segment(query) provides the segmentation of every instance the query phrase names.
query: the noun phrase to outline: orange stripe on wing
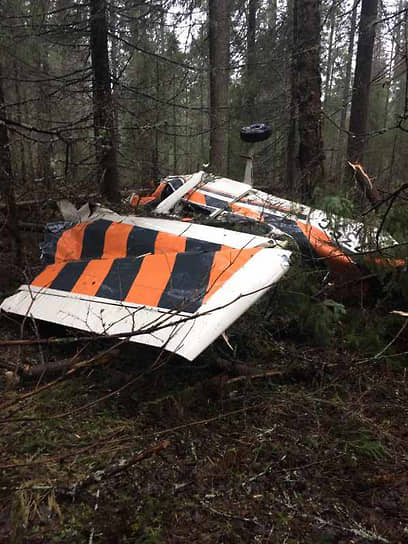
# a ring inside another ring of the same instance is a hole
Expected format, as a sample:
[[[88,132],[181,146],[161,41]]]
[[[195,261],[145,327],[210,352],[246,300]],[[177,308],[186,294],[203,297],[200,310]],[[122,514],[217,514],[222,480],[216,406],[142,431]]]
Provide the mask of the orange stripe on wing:
[[[155,242],[154,252],[158,254],[163,253],[184,253],[186,246],[186,238],[181,236],[177,236],[172,234],[160,231],[157,236]]]
[[[31,282],[31,285],[38,287],[48,288],[53,282],[64,267],[65,267],[66,263],[61,261],[60,263],[49,265]]]
[[[102,259],[123,258],[127,256],[127,244],[130,231],[132,230],[133,226],[129,224],[113,222],[108,228],[105,234],[104,247]]]
[[[76,260],[80,259],[82,251],[85,228],[90,224],[86,221],[85,223],[81,223],[65,231],[61,236],[58,241],[55,256],[55,263],[65,261]]]
[[[71,291],[73,293],[81,294],[91,296],[95,296],[101,285],[108,274],[111,268],[113,261],[112,259],[106,259],[104,260],[93,260],[88,263],[85,269],[73,287]]]
[[[126,297],[125,301],[149,306],[157,306],[171,276],[174,265],[176,259],[177,253],[167,253],[169,254],[148,255],[143,258],[143,262],[137,275]]]
[[[328,235],[318,228],[298,221],[297,224],[307,238],[310,244],[319,256],[325,259],[325,263],[334,273],[343,275],[348,272],[354,274],[359,271],[352,259],[345,254],[339,248],[334,246],[332,241]]]
[[[206,205],[206,200],[204,194],[198,191],[193,191],[186,194],[185,199],[191,202],[203,205]]]
[[[203,300],[204,303],[235,273],[257,253],[261,250],[261,248],[239,249],[230,249],[230,248],[216,252],[214,258],[211,270],[206,294]]]
[[[231,203],[230,202],[229,207],[234,213],[255,219],[262,222],[264,221],[264,219],[261,213],[255,210],[250,209],[235,203]]]

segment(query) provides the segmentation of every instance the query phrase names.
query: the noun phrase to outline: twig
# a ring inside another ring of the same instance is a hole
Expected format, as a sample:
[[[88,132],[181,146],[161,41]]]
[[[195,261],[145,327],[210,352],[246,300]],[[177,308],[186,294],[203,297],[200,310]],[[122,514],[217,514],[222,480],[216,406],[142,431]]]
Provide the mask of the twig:
[[[394,337],[392,339],[385,347],[372,358],[374,360],[381,358],[381,357],[385,352],[399,337],[408,325],[408,320],[405,321],[405,322]]]
[[[147,449],[140,453],[134,455],[128,460],[124,462],[119,462],[116,466],[100,471],[98,471],[84,479],[77,482],[71,486],[63,488],[56,489],[56,493],[63,495],[67,495],[74,496],[93,484],[98,484],[116,475],[129,469],[129,468],[145,459],[156,455],[169,446],[169,440],[164,440],[158,444]]]
[[[271,370],[263,373],[260,373],[248,375],[243,375],[232,378],[226,381],[226,384],[229,384],[241,381],[251,380],[261,378],[266,378],[271,376],[282,375],[285,373],[282,371],[275,370]]]
[[[255,525],[261,526],[261,523],[256,520],[256,519],[240,516],[226,512],[221,511],[214,508],[209,505],[204,501],[200,500],[199,503],[202,507],[211,512],[217,515],[226,519],[242,521],[247,523],[251,523]]]

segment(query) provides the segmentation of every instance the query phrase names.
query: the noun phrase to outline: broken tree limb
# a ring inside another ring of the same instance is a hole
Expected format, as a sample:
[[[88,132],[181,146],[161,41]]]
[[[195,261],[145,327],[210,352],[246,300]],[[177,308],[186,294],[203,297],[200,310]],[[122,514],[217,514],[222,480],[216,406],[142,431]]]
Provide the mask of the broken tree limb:
[[[102,365],[111,362],[113,358],[118,356],[120,350],[114,350],[108,353],[103,352],[89,360],[85,360],[74,363],[69,359],[33,366],[24,365],[21,370],[22,377],[27,378],[33,378],[45,375],[57,375],[65,373],[69,374],[77,370],[91,365],[92,364]]]
[[[352,170],[356,181],[358,185],[364,196],[368,197],[367,198],[376,210],[381,201],[381,198],[377,189],[370,178],[361,165],[357,163],[355,164],[348,161],[347,163]]]
[[[92,359],[75,362],[71,359],[66,359],[45,364],[41,364],[32,366],[27,364],[17,366],[5,361],[0,361],[0,367],[2,367],[15,372],[22,379],[26,378],[27,379],[37,378],[41,376],[60,375],[65,373],[69,374],[75,371],[93,364],[102,365],[111,362],[113,358],[118,356],[119,350],[115,349],[107,353],[105,351],[95,355]]]
[[[27,345],[33,345],[62,344],[75,343],[83,341],[88,341],[95,337],[87,336],[89,337],[64,337],[58,338],[54,337],[46,338],[24,339],[10,340],[0,340],[0,347],[7,347]]]

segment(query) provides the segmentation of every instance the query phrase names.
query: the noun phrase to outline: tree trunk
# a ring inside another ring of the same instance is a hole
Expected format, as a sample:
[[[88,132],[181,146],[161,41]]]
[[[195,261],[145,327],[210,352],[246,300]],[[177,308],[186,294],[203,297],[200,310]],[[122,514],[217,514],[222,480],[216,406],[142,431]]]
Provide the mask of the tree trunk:
[[[302,199],[306,201],[311,200],[314,189],[324,178],[324,156],[321,129],[321,80],[319,60],[320,38],[320,0],[294,0],[297,12],[297,20],[302,23],[297,25],[296,44],[297,92],[299,144],[298,161],[301,177],[301,191]]]
[[[333,2],[330,8],[330,29],[328,46],[327,61],[324,90],[324,109],[327,113],[328,102],[331,94],[332,83],[333,65],[333,46],[335,41],[336,17],[336,10],[337,0],[333,0]]]
[[[22,256],[21,241],[17,218],[17,213],[14,192],[11,160],[10,143],[6,124],[4,122],[0,124],[0,195],[4,200],[6,206],[5,217],[5,225],[12,244],[13,261],[16,266],[21,265]],[[5,101],[3,91],[3,72],[1,64],[0,67],[0,117],[5,116]]]
[[[23,186],[27,180],[26,157],[26,151],[23,137],[20,136],[16,138],[18,143],[16,152],[13,163],[15,168],[14,172],[19,174],[19,181]],[[14,90],[17,105],[16,106],[16,118],[19,123],[23,122],[22,107],[24,102],[20,82],[20,70],[16,59],[14,59],[13,64]]]
[[[407,24],[407,12],[405,11],[396,23],[395,54],[392,70],[392,76],[394,83],[393,87],[394,101],[394,113],[397,119],[405,115],[406,103],[406,73],[407,69],[406,64],[407,60],[406,56]],[[402,12],[403,9],[407,9],[408,2],[400,0],[397,11]]]
[[[151,176],[157,182],[160,178],[159,151],[159,133],[158,128],[160,117],[160,75],[159,62],[156,58],[155,67],[155,93],[157,101],[155,105],[155,125],[153,131],[153,137],[152,160],[152,172]]]
[[[116,154],[120,156],[120,116],[119,112],[120,88],[119,82],[120,72],[120,58],[121,54],[118,39],[111,37],[110,58],[112,77],[114,83],[112,87],[113,117],[114,126],[115,146]],[[121,21],[118,13],[112,5],[111,10],[110,17],[112,32],[116,37],[120,32]]]
[[[296,54],[295,37],[297,34],[297,7],[295,1],[291,0],[288,3],[288,26],[290,37],[289,41],[290,45],[289,74],[289,113],[286,152],[286,181],[288,190],[291,197],[295,199],[295,182],[296,160],[295,161],[296,145],[297,107],[296,89],[297,85],[296,64]]]
[[[53,142],[45,140],[37,145],[38,159],[38,173],[40,178],[49,190],[52,186],[52,181],[54,177],[54,170],[52,165],[53,161]],[[38,119],[39,128],[47,130],[49,126],[52,116],[49,94],[46,83],[40,82],[38,85],[39,98],[37,103]],[[37,64],[40,77],[46,79],[49,73],[48,52],[46,48],[37,52]]]
[[[344,137],[348,107],[350,91],[351,76],[353,56],[357,19],[357,4],[355,4],[352,11],[349,36],[349,42],[347,56],[347,61],[342,100],[342,108],[337,143],[337,158],[335,171],[340,179],[340,183],[342,184],[344,180],[345,164],[344,165],[345,157],[345,146]]]
[[[117,163],[114,124],[114,113],[111,86],[108,50],[108,30],[106,12],[106,0],[90,0],[90,43],[93,77],[94,130],[98,177],[101,194],[109,200],[116,201],[120,200],[119,183],[119,177]]]
[[[267,10],[267,14],[268,28],[271,32],[272,33],[272,37],[275,41],[276,38],[277,28],[277,17],[278,13],[277,4],[277,0],[269,0]]]
[[[247,115],[246,115],[248,123],[256,122],[255,115],[255,103],[257,86],[256,83],[256,64],[257,60],[256,51],[256,19],[258,7],[258,0],[249,0],[248,6],[247,25],[247,74],[246,72],[247,79],[246,83],[247,97]]]
[[[348,160],[354,163],[363,161],[362,160],[367,138],[366,132],[367,128],[371,74],[375,34],[375,22],[377,15],[377,8],[378,0],[362,0],[357,53],[353,88],[347,151]]]
[[[36,94],[36,113],[38,128],[48,130],[52,121],[52,105],[50,101],[50,93],[48,80],[50,76],[49,55],[49,44],[38,36],[37,39],[33,39],[31,45],[31,51],[38,74],[38,83],[35,90]],[[48,138],[41,138],[36,145],[37,162],[37,175],[48,190],[51,188],[54,176],[53,161],[53,142]],[[47,18],[49,10],[49,0],[30,0],[30,12],[33,25],[38,28],[37,32],[41,35],[47,33]]]
[[[229,56],[230,0],[209,0],[209,50],[210,72],[210,162],[212,170],[217,174],[227,175],[228,165],[228,118]]]

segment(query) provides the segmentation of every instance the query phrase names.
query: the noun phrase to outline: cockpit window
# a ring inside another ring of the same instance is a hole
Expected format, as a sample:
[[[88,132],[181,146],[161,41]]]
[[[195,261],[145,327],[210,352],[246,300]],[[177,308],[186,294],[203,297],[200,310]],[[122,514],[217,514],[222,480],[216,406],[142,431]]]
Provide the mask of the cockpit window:
[[[160,196],[160,201],[163,201],[185,183],[184,182],[181,178],[171,178],[167,183]]]

